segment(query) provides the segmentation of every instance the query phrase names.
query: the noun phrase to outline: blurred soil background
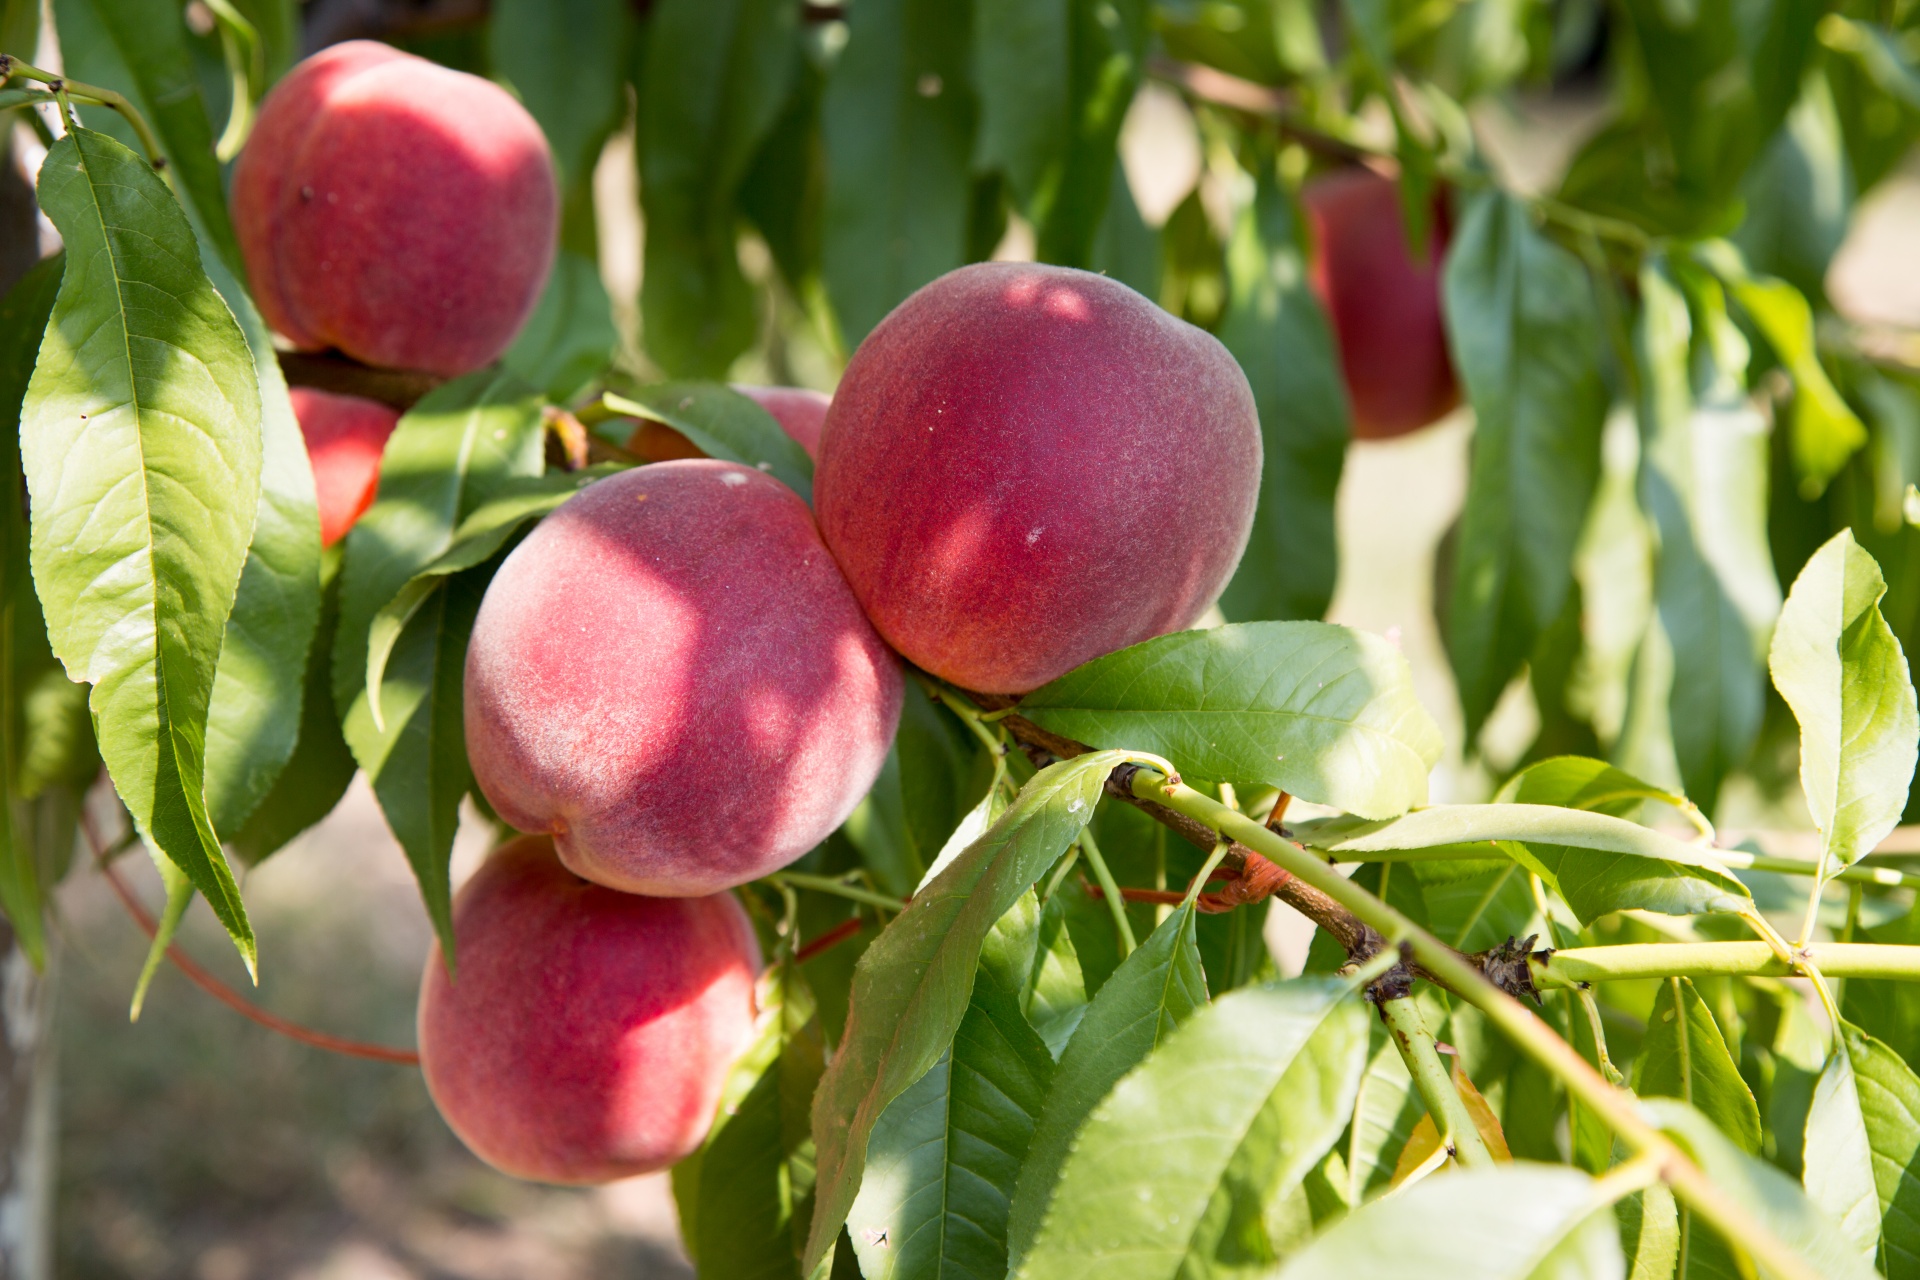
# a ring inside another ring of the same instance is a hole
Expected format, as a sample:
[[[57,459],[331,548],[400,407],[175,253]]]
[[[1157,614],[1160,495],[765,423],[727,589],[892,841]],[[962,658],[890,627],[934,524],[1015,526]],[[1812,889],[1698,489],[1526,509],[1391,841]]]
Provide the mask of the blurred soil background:
[[[125,1015],[146,942],[98,877],[79,867],[60,892],[57,1275],[74,1280],[641,1280],[688,1276],[663,1175],[602,1189],[546,1189],[500,1177],[469,1156],[435,1115],[416,1070],[336,1057],[275,1036],[214,1002],[169,966],[160,972],[138,1025]],[[251,996],[271,1011],[334,1034],[411,1046],[415,990],[431,936],[406,864],[364,785],[357,784],[338,813],[248,877],[246,895],[261,939],[262,985]],[[1458,762],[1459,716],[1431,612],[1433,548],[1457,513],[1464,488],[1469,425],[1459,417],[1399,442],[1356,446],[1350,453],[1338,505],[1343,562],[1332,618],[1394,637],[1414,665],[1419,691],[1457,747],[1435,780],[1435,800],[1483,795],[1484,775]],[[1920,324],[1920,170],[1876,190],[1835,268],[1831,294],[1855,318]],[[1163,220],[1203,169],[1200,142],[1177,99],[1150,90],[1135,107],[1125,146],[1129,175],[1148,220]],[[1578,93],[1480,121],[1509,173],[1543,187],[1596,121]],[[603,264],[613,298],[632,300],[638,283],[639,227],[602,225]],[[246,978],[202,905],[182,933],[184,945],[238,989]],[[1285,969],[1297,969],[1306,942],[1301,919],[1280,907],[1268,927]],[[1531,704],[1517,689],[1499,713],[1517,750],[1530,737]],[[597,178],[609,187],[632,186],[631,150],[615,140]],[[456,851],[455,883],[478,862],[488,833],[470,822]],[[122,864],[148,902],[159,899],[156,876],[135,856]],[[1020,256],[1017,229],[1002,253]]]

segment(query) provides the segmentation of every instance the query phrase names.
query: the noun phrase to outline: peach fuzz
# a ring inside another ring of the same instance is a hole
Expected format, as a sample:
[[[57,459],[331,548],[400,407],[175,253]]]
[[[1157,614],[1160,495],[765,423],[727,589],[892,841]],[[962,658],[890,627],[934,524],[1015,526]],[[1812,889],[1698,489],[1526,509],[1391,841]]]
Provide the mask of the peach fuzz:
[[[1330,314],[1353,414],[1353,435],[1360,439],[1391,439],[1424,427],[1450,411],[1460,399],[1444,330],[1439,288],[1440,261],[1448,239],[1444,207],[1436,202],[1430,261],[1416,265],[1407,249],[1396,183],[1365,168],[1354,168],[1311,180],[1301,199],[1313,229],[1316,247],[1309,282]]]
[[[751,1041],[755,1019],[753,989],[761,959],[746,913],[731,895],[666,900],[619,893],[585,882],[561,866],[548,840],[528,836],[496,850],[455,897],[456,975],[450,977],[436,945],[423,973],[417,1027],[422,1069],[434,1103],[455,1133],[480,1159],[513,1176],[553,1183],[600,1183],[660,1169],[692,1153],[705,1139],[730,1065]]]
[[[1105,652],[1193,625],[1222,591],[1247,542],[1257,497],[1263,451],[1252,393],[1237,363],[1218,341],[1107,277],[1062,267],[989,262],[954,270],[910,296],[877,326],[852,357],[828,413],[814,492],[821,530],[870,619],[902,656],[963,688],[1022,694]]]
[[[552,833],[561,859],[579,875],[613,888],[665,896],[698,896],[758,878],[802,856],[841,824],[878,775],[901,711],[902,679],[898,663],[865,618],[798,495],[757,470],[716,460],[684,460],[637,468],[594,483],[549,515],[502,564],[482,601],[468,650],[464,688],[466,741],[476,780],[500,817],[523,831]]]
[[[340,541],[375,499],[383,450],[400,417],[398,411],[376,401],[297,386],[289,391],[311,464],[317,492],[322,545],[328,547]]]
[[[532,311],[557,250],[558,198],[550,151],[537,123],[503,88],[371,41],[349,41],[305,59],[268,94],[232,178],[232,216],[255,296],[268,323],[300,348],[336,348],[367,364],[455,376],[482,367],[503,353]]]

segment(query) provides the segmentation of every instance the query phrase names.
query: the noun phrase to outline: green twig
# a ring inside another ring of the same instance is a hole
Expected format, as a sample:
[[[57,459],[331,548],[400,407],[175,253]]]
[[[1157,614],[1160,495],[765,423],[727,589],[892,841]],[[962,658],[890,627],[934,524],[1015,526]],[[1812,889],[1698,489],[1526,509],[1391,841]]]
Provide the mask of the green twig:
[[[1321,861],[1258,823],[1153,770],[1144,768],[1132,770],[1128,785],[1135,796],[1168,806],[1259,852],[1307,884],[1335,900],[1363,922],[1389,936],[1402,936],[1421,967],[1482,1013],[1524,1053],[1561,1081],[1571,1094],[1593,1110],[1634,1153],[1650,1153],[1677,1198],[1781,1280],[1820,1280],[1817,1272],[1760,1219],[1720,1189],[1684,1152],[1644,1117],[1632,1096],[1612,1086],[1576,1050],[1518,1001],[1498,990],[1468,961],[1425,930]],[[1778,963],[1765,944],[1744,944],[1759,949],[1764,963]]]
[[[782,870],[764,878],[777,887],[791,887],[835,896],[897,914],[907,905],[903,900],[845,883],[829,877]]]
[[[1533,961],[1532,972],[1536,985],[1562,987],[1580,983],[1664,978],[1672,975],[1766,977],[1798,976],[1798,968],[1782,959],[1763,941],[1658,943],[1572,948]],[[1920,981],[1920,946],[1824,943],[1796,949],[1828,976]]]
[[[68,79],[40,69],[10,55],[0,53],[0,83],[15,76],[46,85],[55,95],[113,109],[128,121],[142,145],[150,162],[157,171],[165,168],[165,158],[156,136],[142,115],[125,96],[113,90]]]
[[[1082,831],[1078,840],[1079,846],[1094,874],[1113,917],[1123,959],[1135,949],[1136,943],[1121,892],[1088,828]]]
[[[1486,1167],[1495,1161],[1438,1052],[1433,1037],[1411,996],[1381,1001],[1379,1011],[1437,1129],[1444,1147],[1464,1167]]]

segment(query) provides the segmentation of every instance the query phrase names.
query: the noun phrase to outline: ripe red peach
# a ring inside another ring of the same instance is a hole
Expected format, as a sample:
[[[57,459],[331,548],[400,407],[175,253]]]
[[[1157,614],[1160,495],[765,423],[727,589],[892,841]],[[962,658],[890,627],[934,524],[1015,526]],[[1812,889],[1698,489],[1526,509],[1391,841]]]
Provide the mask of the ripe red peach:
[[[903,693],[900,667],[862,613],[800,498],[778,480],[751,468],[715,460],[684,460],[636,468],[590,485],[548,516],[503,563],[487,591],[472,630],[464,682],[466,744],[476,779],[498,815],[522,831],[552,833],[561,859],[577,874],[613,888],[668,897],[706,894],[760,877],[799,858],[841,824],[878,775],[897,723]]]
[[[1408,254],[1396,183],[1366,168],[1351,168],[1308,182],[1302,200],[1317,243],[1309,280],[1332,319],[1353,415],[1353,434],[1360,439],[1391,439],[1426,426],[1451,410],[1460,399],[1443,323],[1439,287],[1440,262],[1448,239],[1444,207],[1436,204],[1430,260],[1417,265]]]
[[[597,1183],[658,1170],[692,1153],[705,1139],[729,1067],[750,1041],[754,1023],[753,990],[761,959],[747,916],[731,894],[667,900],[620,893],[585,882],[562,866],[545,838],[526,837],[495,851],[454,899],[457,974],[450,977],[436,945],[423,976],[417,1026],[422,1069],[433,1101],[454,1132],[484,1161],[513,1176],[554,1183]]]
[[[510,94],[490,82],[369,41],[349,41],[305,59],[268,94],[234,173],[231,196],[235,227],[258,305],[269,324],[302,349],[336,348],[365,363],[455,376],[488,365],[508,347],[538,300],[556,251],[558,200],[551,155],[538,125]]]
[[[328,547],[340,541],[375,499],[383,450],[401,414],[380,402],[298,386],[289,390],[293,408],[304,438],[316,483],[322,544]]]
[[[1024,693],[1108,651],[1193,625],[1220,594],[1247,543],[1260,481],[1262,446],[1252,393],[1237,363],[1218,341],[1107,277],[1050,265],[986,263],[951,271],[906,299],[860,344],[831,403],[814,485],[822,533],[875,627],[906,659],[965,688],[994,693]]]
[[[817,459],[819,442],[830,400],[825,394],[808,389],[734,384],[732,389],[752,399],[768,412],[788,435],[803,447],[810,458]],[[657,422],[643,421],[635,429],[628,442],[628,450],[649,461],[658,462],[707,456],[677,430]]]

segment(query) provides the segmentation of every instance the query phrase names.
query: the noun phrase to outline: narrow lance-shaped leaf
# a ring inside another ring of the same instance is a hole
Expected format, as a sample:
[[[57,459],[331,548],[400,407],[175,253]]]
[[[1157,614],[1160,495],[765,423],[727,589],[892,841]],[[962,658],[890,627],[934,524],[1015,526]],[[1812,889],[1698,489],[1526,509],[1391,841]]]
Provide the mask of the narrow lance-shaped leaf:
[[[417,611],[385,666],[381,724],[376,724],[365,686],[370,625],[375,614],[419,572],[449,548],[460,521],[515,478],[536,476],[541,472],[543,433],[537,397],[512,374],[479,373],[439,387],[401,419],[383,454],[378,498],[346,539],[337,633],[333,653],[333,691],[346,741],[371,780],[389,825],[407,853],[447,954],[452,955],[448,866],[460,799],[470,787],[461,720],[461,683],[466,637],[482,585],[455,576]]]
[[[260,393],[246,339],[202,269],[192,231],[168,189],[146,162],[103,134],[78,128],[54,145],[41,171],[40,203],[68,245],[67,269],[29,389],[21,427],[23,459],[33,500],[33,573],[53,646],[71,678],[88,682],[104,759],[139,828],[187,873],[252,964],[252,931],[206,810],[204,734],[222,638],[250,541],[260,493]]]
[[[1920,721],[1906,656],[1878,607],[1886,588],[1877,564],[1844,528],[1811,557],[1794,583],[1773,638],[1769,663],[1775,683],[1801,727],[1801,782],[1814,823],[1823,835],[1823,854],[1844,867],[1861,859],[1900,821],[1920,746]]]
[[[1166,755],[1185,771],[1207,779],[1274,785],[1302,798],[1373,817],[1390,817],[1425,801],[1427,773],[1439,760],[1442,745],[1437,727],[1415,696],[1406,660],[1383,639],[1347,628],[1315,622],[1264,622],[1162,636],[1086,663],[1022,699],[1021,714],[1050,730],[1099,746],[1129,746]]]
[[[563,249],[556,257],[553,269],[534,311],[502,359],[503,366],[560,404],[571,400],[581,389],[604,373],[620,340],[608,297],[596,263],[578,253]]]
[[[219,256],[237,274],[243,268],[226,205],[224,180],[214,153],[214,137],[187,41],[188,31],[180,9],[168,0],[55,0],[54,9],[65,73],[73,78],[123,92],[150,123],[191,208],[189,219],[204,231]],[[136,150],[140,142],[124,120],[107,108],[82,109],[87,121]]]
[[[619,0],[497,0],[491,7],[487,53],[494,72],[506,79],[538,123],[552,147],[563,190],[572,191],[589,181],[605,137],[618,125],[626,107],[624,76],[631,25],[629,6]]]
[[[1234,992],[1197,1013],[1115,1088],[1093,1111],[1068,1156],[1035,1240],[1015,1274],[1023,1280],[1050,1280],[1097,1275],[1115,1280],[1174,1280],[1174,1276],[1212,1274],[1215,1266],[1235,1256],[1255,1264],[1275,1261],[1262,1220],[1269,1201],[1292,1190],[1333,1144],[1346,1124],[1364,1067],[1368,1037],[1366,1013],[1349,979],[1303,978]]]
[[[1761,1126],[1757,1103],[1733,1061],[1717,1023],[1689,979],[1676,977],[1661,984],[1648,1024],[1648,1030],[1635,1066],[1634,1089],[1639,1096],[1679,1098],[1699,1110],[1744,1151],[1757,1154],[1761,1140]]]
[[[27,723],[19,703],[23,692],[16,648],[39,618],[21,605],[32,598],[27,512],[23,494],[19,418],[31,371],[63,278],[64,258],[57,255],[37,263],[0,301],[0,505],[0,597],[0,903],[21,947],[38,968],[45,965],[44,890],[33,850],[16,823],[15,802],[24,743],[16,727]]]
[[[1691,328],[1686,302],[1658,262],[1641,271],[1642,316],[1635,342],[1643,389],[1640,497],[1660,533],[1654,588],[1675,661],[1668,706],[1674,749],[1686,790],[1711,813],[1723,778],[1743,761],[1759,729],[1765,699],[1762,666],[1767,635],[1780,604],[1766,539],[1767,443],[1765,424],[1741,401],[1730,407],[1695,406],[1690,388]]]
[[[1557,1280],[1614,1280],[1625,1273],[1618,1233],[1601,1186],[1581,1171],[1555,1166],[1520,1163],[1430,1177],[1400,1195],[1370,1203],[1325,1232],[1277,1273],[1278,1280],[1425,1280],[1429,1277],[1473,1277],[1477,1280],[1524,1280],[1550,1276]]]
[[[1073,1142],[1086,1119],[1119,1080],[1153,1052],[1180,1025],[1207,1002],[1207,989],[1195,938],[1195,911],[1181,906],[1134,950],[1100,989],[1062,1055],[1020,1172],[1009,1218],[1009,1261],[1016,1269],[1034,1240]]]
[[[828,82],[821,110],[826,164],[823,272],[845,347],[850,350],[908,293],[965,261],[975,110],[968,84],[970,23],[968,6],[944,0],[869,0],[849,13],[847,45]]]
[[[761,141],[776,120],[793,79],[800,10],[780,0],[663,0],[649,19],[644,68],[639,85],[641,193],[647,228],[641,302],[647,350],[661,367],[676,376],[723,376],[734,358],[751,346],[759,324],[754,294],[739,265],[737,193]]]
[[[1012,1189],[1055,1067],[1047,1049],[1021,1014],[1018,995],[983,966],[950,1050],[923,1077],[890,1103],[872,1132],[861,1189],[848,1216],[849,1231],[866,1280],[917,1280],[922,1277],[1000,1280],[1007,1274],[1006,1218]]]
[[[1806,1122],[1802,1176],[1809,1198],[1829,1215],[1868,1263],[1878,1258],[1881,1270],[1889,1276],[1912,1275],[1920,1265],[1920,1077],[1890,1046],[1847,1024],[1820,1078]]]
[[[1587,275],[1577,259],[1536,232],[1526,203],[1498,193],[1474,197],[1449,252],[1443,278],[1444,313],[1453,354],[1476,418],[1473,456],[1447,614],[1446,645],[1460,688],[1470,742],[1537,637],[1557,618],[1572,579],[1572,558],[1599,475],[1599,438],[1607,402],[1598,362],[1604,341]]]
[[[1072,0],[973,0],[974,47],[974,83],[981,107],[974,161],[980,171],[1002,170],[1020,207],[1029,209],[1049,171],[1060,162],[1070,138],[1069,78]]]
[[[1717,1188],[1754,1219],[1765,1223],[1779,1239],[1801,1256],[1815,1274],[1834,1280],[1875,1280],[1877,1273],[1841,1231],[1820,1211],[1785,1173],[1740,1148],[1698,1111],[1678,1101],[1660,1098],[1643,1098],[1640,1104],[1644,1115],[1687,1150]],[[1695,1216],[1692,1230],[1700,1233],[1708,1228]]]
[[[1363,823],[1348,818],[1295,829],[1302,842],[1335,855],[1408,850],[1444,850],[1452,857],[1485,857],[1489,841],[1550,881],[1584,919],[1629,906],[1672,914],[1747,911],[1751,897],[1741,881],[1704,851],[1658,831],[1603,813],[1532,804],[1434,806],[1386,823]]]
[[[1118,135],[1142,75],[1150,26],[1147,0],[1069,0],[1070,52],[1067,81],[1071,134],[1056,178],[1043,186],[1034,207],[1038,258],[1043,261],[1084,268],[1091,265],[1094,243],[1109,202]]]
[[[560,472],[511,480],[461,522],[448,549],[421,569],[375,614],[369,626],[366,691],[377,729],[385,728],[380,699],[386,664],[406,625],[448,576],[479,566],[498,553],[525,524],[539,519],[595,480],[625,468],[605,463],[579,472]]]
[[[1234,620],[1321,618],[1331,600],[1337,567],[1333,508],[1350,434],[1349,408],[1327,319],[1308,282],[1298,211],[1268,161],[1259,166],[1253,204],[1241,213],[1226,255],[1231,299],[1219,335],[1247,375],[1254,394],[1264,445],[1261,493],[1247,552],[1222,598],[1222,609]]]
[[[321,612],[321,545],[315,484],[307,452],[267,327],[234,275],[216,258],[204,258],[213,283],[232,308],[249,343],[261,395],[262,487],[246,561],[226,628],[210,706],[207,733],[207,800],[214,828],[230,841],[261,803],[296,750],[300,729],[303,680]]]
[[[803,448],[783,431],[771,414],[754,401],[724,385],[709,383],[664,383],[642,389],[631,398],[610,394],[604,398],[608,409],[659,422],[683,434],[707,456],[752,466],[774,475],[811,504],[813,464]]]
[[[803,1264],[810,1268],[823,1256],[837,1235],[859,1187],[869,1135],[886,1106],[929,1070],[949,1045],[967,1008],[982,944],[995,923],[1066,849],[1091,819],[1108,774],[1128,757],[1122,752],[1095,752],[1053,765],[1038,774],[996,824],[933,879],[867,949],[856,968],[847,1027],[815,1099],[813,1123],[820,1172],[813,1224]]]

